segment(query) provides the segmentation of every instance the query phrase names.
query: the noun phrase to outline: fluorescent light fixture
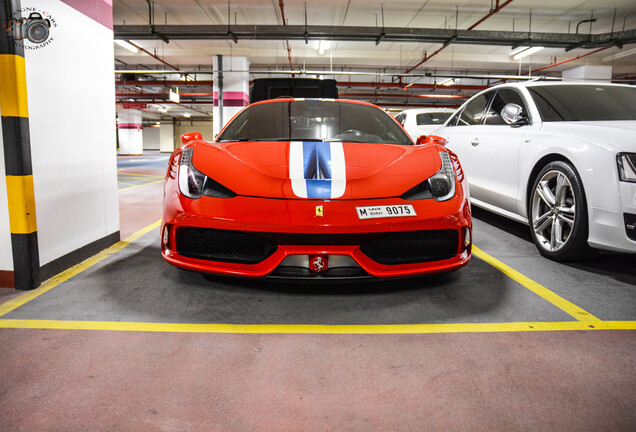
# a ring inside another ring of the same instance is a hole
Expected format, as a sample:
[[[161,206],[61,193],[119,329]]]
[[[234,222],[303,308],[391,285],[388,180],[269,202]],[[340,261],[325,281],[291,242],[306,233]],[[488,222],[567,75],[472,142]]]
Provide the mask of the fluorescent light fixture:
[[[324,55],[325,51],[329,49],[330,49],[331,43],[330,41],[322,40],[320,40],[317,47],[319,56],[320,55]]]
[[[183,116],[187,118],[190,118],[191,116],[191,114],[187,113],[183,113]]]
[[[455,80],[453,78],[449,78],[439,83],[439,85],[448,86],[455,84]]]
[[[169,91],[169,100],[175,103],[179,103],[180,101],[180,97],[178,92],[178,88],[177,86],[177,90],[175,93],[171,88]]]
[[[611,62],[612,60],[620,58],[629,56],[634,55],[636,54],[636,48],[635,48],[628,50],[619,52],[603,58],[601,61],[603,63]]]
[[[133,45],[129,42],[127,40],[115,39],[114,42],[120,46],[134,53],[138,53],[139,51],[137,47]]]
[[[519,53],[528,49],[530,47],[526,46],[520,46],[510,52],[510,56],[513,56]]]
[[[530,55],[531,55],[545,48],[540,46],[536,46],[534,47],[530,47],[524,50],[513,55],[513,60],[518,60]]]

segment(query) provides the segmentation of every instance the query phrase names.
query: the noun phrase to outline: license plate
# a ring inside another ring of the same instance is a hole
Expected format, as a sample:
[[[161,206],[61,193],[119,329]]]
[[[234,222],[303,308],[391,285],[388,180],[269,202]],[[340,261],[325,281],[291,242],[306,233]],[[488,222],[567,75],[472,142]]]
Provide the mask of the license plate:
[[[399,217],[416,216],[416,213],[412,205],[381,205],[379,206],[374,206],[356,207],[356,209],[359,219],[381,218],[392,217]]]

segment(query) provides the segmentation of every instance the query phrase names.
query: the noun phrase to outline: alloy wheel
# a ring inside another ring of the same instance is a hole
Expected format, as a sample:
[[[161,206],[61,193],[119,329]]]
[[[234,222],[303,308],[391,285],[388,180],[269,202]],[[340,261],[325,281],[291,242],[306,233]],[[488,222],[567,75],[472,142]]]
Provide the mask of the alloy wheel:
[[[544,174],[538,182],[532,196],[531,209],[531,218],[532,228],[539,245],[547,251],[555,252],[563,248],[571,237],[576,219],[576,200],[572,185],[564,173],[558,170],[550,170]]]

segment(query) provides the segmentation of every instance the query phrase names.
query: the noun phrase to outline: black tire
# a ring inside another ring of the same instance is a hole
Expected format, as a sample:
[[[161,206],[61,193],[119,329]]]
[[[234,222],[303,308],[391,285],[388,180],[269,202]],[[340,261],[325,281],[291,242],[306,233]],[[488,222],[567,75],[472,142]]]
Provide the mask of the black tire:
[[[564,262],[581,260],[590,254],[591,250],[588,244],[588,223],[587,204],[584,189],[579,175],[571,164],[561,161],[556,161],[548,164],[541,170],[535,179],[528,200],[528,217],[532,239],[541,254],[550,259]]]

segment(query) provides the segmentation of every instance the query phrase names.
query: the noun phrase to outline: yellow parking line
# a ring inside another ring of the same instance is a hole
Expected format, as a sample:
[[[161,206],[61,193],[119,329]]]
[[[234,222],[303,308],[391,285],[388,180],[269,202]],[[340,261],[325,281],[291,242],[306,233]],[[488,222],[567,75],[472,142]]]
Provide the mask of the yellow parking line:
[[[40,287],[31,291],[26,292],[20,296],[5,303],[0,305],[0,317],[14,310],[50,290],[61,283],[80,273],[123,249],[138,239],[145,234],[160,226],[161,219],[134,233],[124,240],[118,242],[106,249],[76,265],[64,271],[42,283]]]
[[[118,175],[127,175],[134,176],[151,177],[162,178],[165,176],[161,175],[153,175],[138,173],[130,173],[126,172],[118,171]]]
[[[118,189],[118,192],[126,191],[129,190],[145,186],[157,183],[163,182],[163,179],[161,180],[152,181],[141,184],[134,186],[127,187],[122,189]]]
[[[185,333],[231,333],[264,334],[415,334],[513,332],[592,330],[636,330],[636,321],[602,321],[593,323],[577,321],[559,322],[478,323],[375,325],[303,325],[299,324],[279,325],[197,324],[156,323],[136,322],[35,320],[0,319],[0,328],[42,329],[86,330],[160,332]]]
[[[454,323],[440,324],[355,325],[308,325],[300,324],[278,325],[192,324],[129,322],[79,321],[0,319],[0,328],[71,329],[96,330],[161,332],[216,333],[307,333],[336,334],[398,334],[443,333],[510,332],[584,330],[636,330],[636,321],[602,321],[582,309],[477,248],[473,245],[473,253],[514,280],[575,318],[577,321],[555,322]],[[150,231],[160,226],[161,219],[146,227],[98,254],[48,280],[39,288],[29,292],[0,306],[0,317],[14,310],[119,251]]]
[[[579,321],[593,323],[601,322],[601,320],[574,304],[563,298],[536,282],[493,257],[489,255],[473,245],[473,254],[497,269],[506,275],[511,278],[560,309],[572,316]]]

